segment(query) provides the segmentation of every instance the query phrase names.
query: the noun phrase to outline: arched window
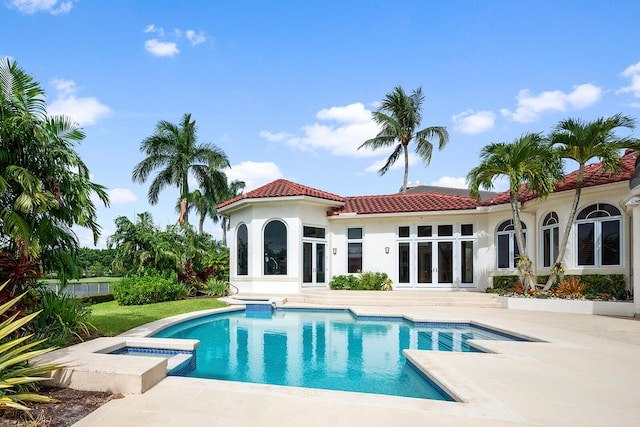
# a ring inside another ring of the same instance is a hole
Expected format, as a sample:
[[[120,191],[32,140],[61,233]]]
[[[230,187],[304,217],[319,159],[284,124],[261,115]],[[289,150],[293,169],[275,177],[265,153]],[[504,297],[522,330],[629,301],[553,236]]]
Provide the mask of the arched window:
[[[596,203],[586,207],[579,212],[576,218],[577,233],[576,231],[577,266],[616,266],[621,265],[621,213],[615,206],[604,203]]]
[[[541,231],[542,233],[542,267],[550,268],[554,263],[558,253],[559,243],[559,224],[558,215],[554,212],[550,212],[545,217],[542,223]]]
[[[499,226],[498,225],[496,238],[497,254],[497,263],[498,269],[515,269],[517,262],[517,256],[520,255],[515,236],[515,229],[513,220],[503,221]],[[521,222],[521,224],[524,234],[526,245],[526,225]]]
[[[246,224],[241,224],[237,230],[237,237],[236,241],[237,245],[237,275],[248,275],[248,232]]]
[[[285,224],[279,220],[273,220],[268,223],[264,229],[264,275],[287,275],[287,230]]]

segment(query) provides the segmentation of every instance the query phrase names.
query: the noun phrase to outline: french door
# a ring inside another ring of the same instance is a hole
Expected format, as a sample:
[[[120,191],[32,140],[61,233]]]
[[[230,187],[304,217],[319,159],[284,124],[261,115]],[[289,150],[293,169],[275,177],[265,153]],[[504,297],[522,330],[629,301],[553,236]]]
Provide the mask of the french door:
[[[303,241],[303,253],[302,257],[303,261],[303,269],[302,273],[303,277],[303,286],[325,286],[326,254],[326,243],[322,242],[308,241]]]

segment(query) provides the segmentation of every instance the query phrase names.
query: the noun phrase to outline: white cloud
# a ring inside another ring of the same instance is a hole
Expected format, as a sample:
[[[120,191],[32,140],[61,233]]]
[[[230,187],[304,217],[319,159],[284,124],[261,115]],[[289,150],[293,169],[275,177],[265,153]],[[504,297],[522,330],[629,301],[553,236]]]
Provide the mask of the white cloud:
[[[165,57],[165,56],[172,57],[176,55],[180,52],[178,48],[176,43],[172,42],[165,42],[154,39],[146,40],[144,45],[146,50],[154,56]]]
[[[282,132],[276,133],[272,133],[268,131],[260,131],[259,136],[268,141],[273,142],[283,141],[293,136],[293,135],[288,133]]]
[[[39,12],[48,12],[51,14],[55,15],[67,13],[72,9],[73,1],[64,1],[58,2],[58,0],[11,0],[11,5],[23,14],[33,14]]]
[[[466,177],[455,177],[443,176],[437,180],[430,183],[430,185],[451,188],[462,188],[467,189]]]
[[[476,112],[471,109],[469,109],[461,113],[453,115],[451,118],[454,124],[454,129],[466,134],[478,134],[489,130],[493,128],[495,121],[495,114],[491,111],[480,111]]]
[[[616,93],[632,93],[636,98],[640,98],[640,62],[639,62],[630,66],[621,73],[622,76],[626,77],[631,79],[631,84],[618,90]]]
[[[123,188],[114,188],[107,191],[110,199],[111,205],[124,205],[131,204],[137,201],[137,197],[131,190]]]
[[[194,46],[198,45],[206,41],[206,37],[203,31],[199,31],[197,34],[194,30],[186,30],[185,34],[187,38],[192,44]]]
[[[572,109],[583,109],[593,105],[602,98],[603,89],[591,84],[581,84],[583,85],[574,86],[572,92],[566,93],[558,90],[543,92],[537,96],[532,94],[528,89],[520,90],[517,97],[518,104],[515,112],[505,109],[501,109],[502,115],[510,120],[522,123],[526,123],[535,121],[539,118],[541,114],[547,111],[559,111],[563,112]]]
[[[94,125],[98,120],[112,115],[112,110],[107,106],[103,104],[95,97],[77,97],[73,94],[78,91],[75,82],[71,80],[59,79],[54,79],[52,83],[57,92],[56,98],[47,107],[47,111],[52,115],[65,115],[70,117],[81,126]]]
[[[292,148],[302,151],[314,151],[325,150],[336,156],[369,157],[380,155],[380,151],[376,152],[366,149],[358,150],[359,146],[366,140],[376,136],[380,129],[371,119],[371,111],[366,109],[362,103],[357,103],[340,107],[333,107],[319,111],[316,115],[317,119],[336,123],[317,123],[301,126],[301,134],[291,135],[284,133],[273,133],[269,131],[260,131],[260,136],[270,141],[284,141]]]
[[[153,33],[157,34],[161,37],[164,37],[164,29],[161,27],[157,27],[153,24],[150,24],[144,29],[144,33]]]
[[[272,162],[261,162],[245,161],[233,166],[226,172],[229,181],[238,180],[244,181],[246,185],[244,191],[245,193],[277,179],[282,178],[282,174],[277,165]]]

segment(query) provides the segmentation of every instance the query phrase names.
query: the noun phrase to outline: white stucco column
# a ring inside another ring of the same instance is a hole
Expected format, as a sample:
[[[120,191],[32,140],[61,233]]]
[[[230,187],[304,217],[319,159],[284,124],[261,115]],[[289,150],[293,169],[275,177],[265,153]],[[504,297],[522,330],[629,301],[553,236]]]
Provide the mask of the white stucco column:
[[[640,316],[640,197],[635,196],[626,203],[626,207],[632,211],[631,216],[633,224],[632,239],[632,287],[634,296],[635,314],[636,318]]]

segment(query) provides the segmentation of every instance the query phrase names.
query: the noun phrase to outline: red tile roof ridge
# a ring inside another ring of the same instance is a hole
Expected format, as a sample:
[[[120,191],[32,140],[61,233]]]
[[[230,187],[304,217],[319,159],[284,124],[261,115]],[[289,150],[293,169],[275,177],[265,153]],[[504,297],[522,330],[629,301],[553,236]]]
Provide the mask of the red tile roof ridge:
[[[337,195],[300,184],[284,179],[278,179],[273,181],[255,189],[219,204],[218,207],[221,208],[245,199],[268,198],[281,197],[304,196],[317,198],[340,202],[344,202],[344,198]]]

